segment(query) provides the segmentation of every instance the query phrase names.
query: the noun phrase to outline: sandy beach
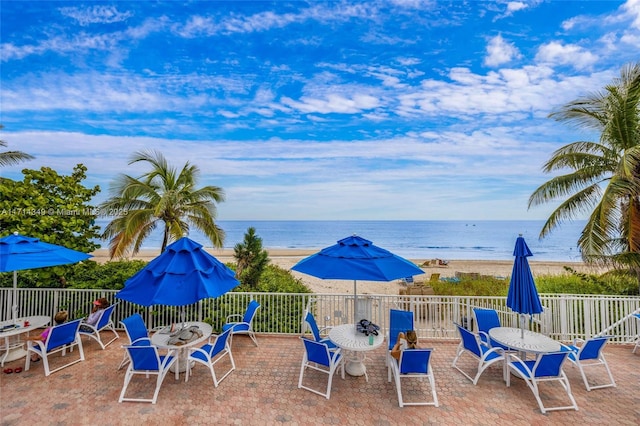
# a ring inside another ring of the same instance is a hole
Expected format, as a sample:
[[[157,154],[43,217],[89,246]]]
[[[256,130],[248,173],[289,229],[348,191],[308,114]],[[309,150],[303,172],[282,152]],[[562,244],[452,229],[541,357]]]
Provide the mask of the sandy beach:
[[[442,277],[454,277],[456,272],[505,277],[511,274],[513,262],[505,260],[448,260],[448,264],[444,266],[429,265],[421,268],[426,274],[415,277],[416,281],[428,280],[431,274],[437,273]],[[328,293],[349,294],[353,292],[353,282],[342,280],[323,280],[293,271],[293,275],[301,279],[314,293]],[[599,273],[604,271],[586,265],[580,262],[554,262],[530,260],[530,265],[534,275],[553,275],[568,274],[563,267],[568,266],[577,271],[588,273]],[[300,260],[319,251],[316,250],[281,249],[267,249],[271,263],[288,270]],[[397,281],[386,283],[367,281],[357,281],[358,294],[397,294],[402,285]],[[206,250],[223,263],[235,262],[232,249],[219,250],[213,249]],[[142,250],[134,258],[149,261],[159,255],[159,250]],[[109,261],[107,249],[100,249],[93,253],[93,260],[102,263]],[[419,266],[433,259],[409,259]]]

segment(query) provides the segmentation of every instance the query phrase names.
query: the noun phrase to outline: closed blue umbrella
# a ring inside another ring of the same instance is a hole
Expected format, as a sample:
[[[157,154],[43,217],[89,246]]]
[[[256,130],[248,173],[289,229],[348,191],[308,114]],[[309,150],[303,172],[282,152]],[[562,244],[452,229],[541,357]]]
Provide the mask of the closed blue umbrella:
[[[0,238],[0,272],[13,272],[12,316],[14,321],[17,319],[17,270],[23,270],[41,268],[74,263],[90,258],[92,255],[73,250],[62,246],[44,242],[37,238],[22,236],[16,232],[11,235]]]
[[[324,248],[319,252],[301,260],[290,269],[323,279],[354,279],[354,324],[356,321],[357,288],[356,284],[357,280],[382,281],[386,282],[401,278],[425,273],[413,263],[382,248],[376,246],[370,241],[355,235],[340,240],[334,245]]]
[[[203,249],[202,245],[184,236],[167,247],[165,251],[150,262],[141,270],[125,282],[124,288],[115,295],[119,298],[143,306],[159,305],[174,306],[183,306],[193,304],[205,298],[214,298],[226,293],[240,284],[236,278],[234,271],[229,268]]]
[[[515,312],[520,314],[520,324],[523,336],[524,334],[524,314],[532,315],[541,313],[543,309],[535,284],[527,258],[532,255],[523,237],[519,236],[516,241],[513,254],[515,257],[507,299],[507,306]]]

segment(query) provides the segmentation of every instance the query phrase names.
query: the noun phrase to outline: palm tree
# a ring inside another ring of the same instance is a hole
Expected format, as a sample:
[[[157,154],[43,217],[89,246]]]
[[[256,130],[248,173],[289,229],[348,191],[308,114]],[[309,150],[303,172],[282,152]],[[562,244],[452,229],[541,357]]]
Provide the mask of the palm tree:
[[[151,166],[151,170],[137,179],[123,174],[113,183],[110,189],[111,197],[100,205],[100,216],[116,213],[115,218],[106,226],[102,239],[110,239],[109,246],[110,258],[121,258],[138,252],[143,242],[158,225],[164,226],[161,251],[165,250],[168,244],[187,234],[191,225],[205,234],[210,240],[214,247],[223,247],[225,233],[214,222],[217,213],[215,204],[224,201],[224,191],[218,186],[207,186],[197,189],[196,184],[200,172],[198,167],[187,163],[179,171],[168,164],[164,156],[156,151],[144,151],[134,153],[129,163],[145,162]]]
[[[547,235],[564,220],[573,219],[580,214],[589,213],[588,220],[578,240],[578,246],[585,262],[630,266],[635,272],[640,272],[640,63],[624,65],[619,77],[601,91],[568,103],[549,115],[554,119],[576,125],[580,128],[599,132],[599,141],[575,141],[556,150],[543,168],[544,172],[568,171],[549,180],[534,191],[529,200],[529,207],[558,200],[567,197],[550,215],[540,233],[541,238]]]
[[[0,166],[5,166],[17,164],[23,161],[30,160],[36,158],[31,155],[20,151],[5,151],[0,153]],[[7,142],[0,140],[0,147],[6,147],[8,146]],[[0,130],[4,128],[4,126],[0,124]]]
[[[258,237],[254,227],[249,227],[245,233],[243,243],[237,243],[234,248],[234,256],[237,263],[236,272],[236,276],[242,283],[250,288],[255,289],[259,282],[260,277],[269,262],[268,252],[262,248],[262,238]]]

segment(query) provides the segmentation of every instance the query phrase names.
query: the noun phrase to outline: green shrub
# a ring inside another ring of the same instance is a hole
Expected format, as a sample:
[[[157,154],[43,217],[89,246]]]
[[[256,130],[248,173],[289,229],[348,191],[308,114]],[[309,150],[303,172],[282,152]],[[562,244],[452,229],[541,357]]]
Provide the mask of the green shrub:
[[[568,273],[561,275],[542,275],[534,277],[538,292],[542,294],[587,294],[618,295],[638,295],[637,279],[632,276],[614,272],[597,275],[578,273],[566,267]],[[467,296],[507,296],[510,278],[503,280],[491,277],[482,277],[478,279],[463,279],[457,283],[442,281],[432,284],[435,294],[442,295]]]

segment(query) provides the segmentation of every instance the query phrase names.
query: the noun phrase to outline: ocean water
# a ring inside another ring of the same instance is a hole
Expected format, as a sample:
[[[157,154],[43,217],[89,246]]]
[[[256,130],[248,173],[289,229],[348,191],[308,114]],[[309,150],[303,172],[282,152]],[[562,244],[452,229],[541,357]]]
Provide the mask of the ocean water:
[[[263,239],[263,248],[304,249],[320,249],[336,243],[340,239],[355,234],[371,241],[376,245],[404,257],[412,259],[501,260],[513,260],[513,249],[517,236],[522,234],[533,254],[532,260],[557,261],[580,261],[580,254],[577,248],[577,241],[584,226],[584,221],[566,223],[541,240],[537,238],[545,221],[217,221],[218,225],[226,232],[225,248],[231,249],[238,243],[243,241],[244,235],[249,227],[254,227],[258,236]],[[145,241],[144,248],[159,248],[161,244],[161,234],[158,230]],[[192,231],[189,237],[207,247],[212,247],[200,232]],[[97,224],[103,226],[107,220],[99,220]],[[103,248],[108,246],[107,241],[100,241]]]

